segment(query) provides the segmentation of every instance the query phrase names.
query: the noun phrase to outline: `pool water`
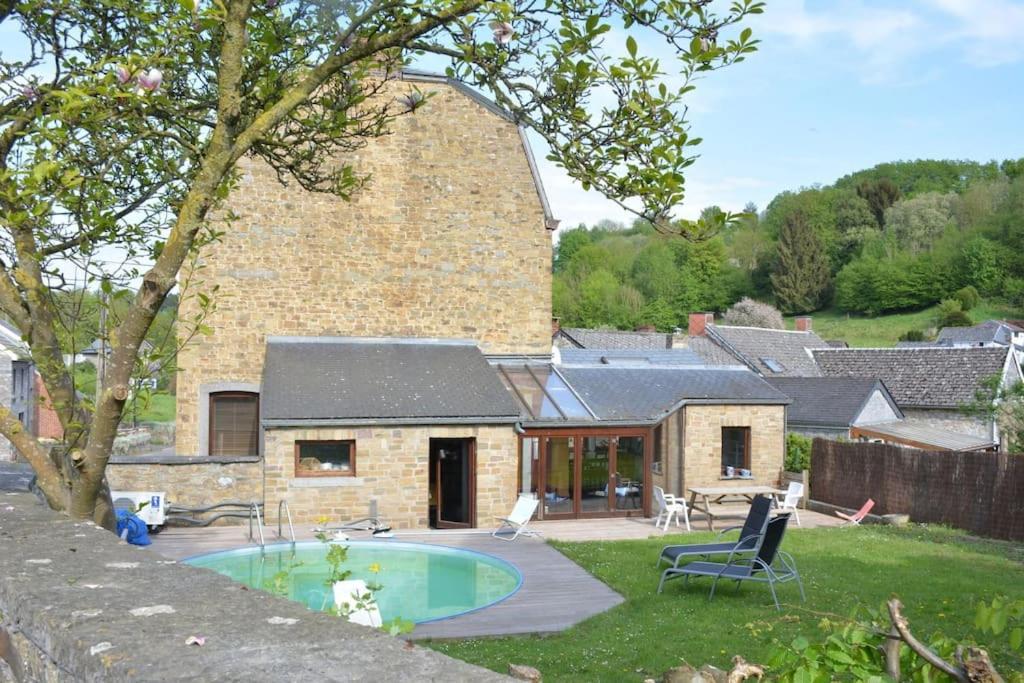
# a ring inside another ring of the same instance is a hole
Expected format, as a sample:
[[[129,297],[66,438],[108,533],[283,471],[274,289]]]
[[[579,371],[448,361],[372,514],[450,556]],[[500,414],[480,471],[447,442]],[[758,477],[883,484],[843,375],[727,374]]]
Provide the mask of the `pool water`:
[[[364,541],[347,541],[340,544],[348,548],[348,560],[341,568],[352,572],[351,579],[359,579],[384,586],[375,595],[383,619],[387,621],[397,617],[417,623],[424,623],[454,616],[491,605],[513,594],[521,585],[521,574],[511,564],[492,556],[466,550],[419,543]],[[320,541],[293,543],[284,543],[215,553],[189,558],[184,563],[213,570],[251,587],[266,590],[277,575],[290,600],[302,603],[315,610],[325,610],[333,606],[332,590],[325,582],[329,569],[326,559],[328,546]]]

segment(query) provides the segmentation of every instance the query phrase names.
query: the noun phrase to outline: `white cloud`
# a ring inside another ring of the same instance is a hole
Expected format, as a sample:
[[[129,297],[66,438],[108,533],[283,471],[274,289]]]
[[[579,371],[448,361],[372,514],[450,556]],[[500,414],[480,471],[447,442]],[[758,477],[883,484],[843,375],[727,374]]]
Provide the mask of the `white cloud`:
[[[958,23],[946,34],[946,39],[960,45],[964,53],[964,59],[970,64],[981,67],[991,67],[1017,62],[1024,58],[1024,41],[1020,38],[1024,30],[1024,4],[1003,0],[928,0],[930,5]]]

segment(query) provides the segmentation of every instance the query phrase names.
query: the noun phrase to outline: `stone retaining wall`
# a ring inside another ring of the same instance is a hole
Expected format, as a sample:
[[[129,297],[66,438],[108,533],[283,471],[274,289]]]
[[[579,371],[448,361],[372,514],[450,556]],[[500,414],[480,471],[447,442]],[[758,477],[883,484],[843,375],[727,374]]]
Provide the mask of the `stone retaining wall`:
[[[323,613],[308,611],[304,606],[243,586],[215,573],[167,561],[153,550],[126,545],[112,534],[90,523],[73,521],[50,511],[29,494],[0,494],[0,661],[0,680],[61,681],[498,681],[505,677]],[[191,636],[204,636],[204,646],[185,644]]]

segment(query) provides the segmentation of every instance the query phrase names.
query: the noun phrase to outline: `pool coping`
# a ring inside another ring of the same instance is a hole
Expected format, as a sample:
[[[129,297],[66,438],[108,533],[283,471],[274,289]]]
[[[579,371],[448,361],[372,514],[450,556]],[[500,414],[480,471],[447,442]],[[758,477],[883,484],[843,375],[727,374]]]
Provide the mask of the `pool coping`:
[[[457,618],[492,607],[512,597],[522,588],[524,580],[522,572],[514,563],[492,554],[472,549],[460,548],[433,543],[388,539],[371,538],[356,540],[332,540],[325,542],[317,540],[285,541],[266,544],[262,546],[253,545],[208,552],[182,558],[179,562],[198,569],[216,570],[204,566],[191,564],[192,560],[213,556],[250,555],[266,552],[267,548],[302,547],[320,547],[333,544],[366,546],[383,545],[410,547],[424,546],[442,550],[452,554],[464,554],[475,555],[492,560],[508,567],[514,572],[516,579],[515,587],[503,596],[486,604],[453,614],[414,622],[418,626]],[[238,582],[256,590],[264,589]]]

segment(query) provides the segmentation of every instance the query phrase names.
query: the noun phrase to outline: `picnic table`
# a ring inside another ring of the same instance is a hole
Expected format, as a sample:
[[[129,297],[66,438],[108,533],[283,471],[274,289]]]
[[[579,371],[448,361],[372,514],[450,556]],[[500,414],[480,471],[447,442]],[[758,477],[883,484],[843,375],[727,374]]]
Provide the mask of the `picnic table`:
[[[751,503],[755,495],[767,495],[775,502],[778,495],[785,495],[787,491],[768,486],[750,484],[752,485],[740,485],[713,487],[693,487],[688,489],[691,494],[689,504],[690,510],[697,510],[703,512],[707,518],[709,530],[713,531],[713,517],[718,513],[713,513],[710,508],[711,502],[720,503],[727,498],[742,498]],[[699,497],[703,505],[698,504]]]

